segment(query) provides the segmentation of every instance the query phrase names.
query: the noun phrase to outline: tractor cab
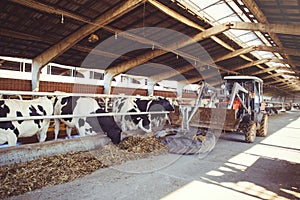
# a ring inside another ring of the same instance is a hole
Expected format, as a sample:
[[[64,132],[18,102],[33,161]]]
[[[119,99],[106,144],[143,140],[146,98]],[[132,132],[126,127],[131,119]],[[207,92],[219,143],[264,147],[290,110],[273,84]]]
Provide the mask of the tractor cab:
[[[224,77],[225,84],[223,88],[224,88],[226,96],[226,98],[232,98],[235,103],[235,105],[233,102],[233,109],[237,109],[236,103],[237,104],[241,104],[245,106],[243,106],[239,105],[239,108],[243,107],[247,108],[248,112],[251,116],[252,120],[256,121],[258,120],[254,118],[260,117],[260,113],[264,110],[263,101],[263,82],[260,78],[252,76],[228,76]]]

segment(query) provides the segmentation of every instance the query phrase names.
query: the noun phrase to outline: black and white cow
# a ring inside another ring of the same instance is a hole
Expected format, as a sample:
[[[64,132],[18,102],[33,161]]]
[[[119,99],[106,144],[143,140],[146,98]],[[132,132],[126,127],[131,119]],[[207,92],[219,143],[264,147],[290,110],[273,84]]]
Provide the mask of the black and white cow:
[[[73,127],[75,127],[77,131],[80,136],[91,135],[95,135],[101,132],[105,132],[110,139],[111,139],[114,144],[118,144],[120,142],[121,134],[121,130],[116,123],[112,116],[101,116],[97,117],[87,117],[71,118],[67,118],[55,119],[55,138],[56,140],[58,135],[59,129],[60,121],[66,125],[66,132],[68,137],[71,138],[71,132]],[[85,115],[99,113],[107,113],[101,107],[95,99],[86,97],[57,96],[59,97],[55,97],[54,104],[54,115]]]
[[[148,112],[161,111],[174,111],[174,108],[170,102],[167,98],[159,97],[150,100],[137,97],[132,97],[126,98],[122,98],[115,99],[113,107],[113,112],[122,113]],[[121,123],[121,127],[122,131],[132,130],[136,130],[139,128],[148,133],[152,131],[152,125],[159,126],[163,122],[169,122],[168,114],[151,114],[151,118],[149,114],[136,114],[132,115],[123,115],[115,117],[117,122]]]
[[[37,134],[40,143],[46,140],[47,132],[50,123],[50,119],[37,119],[35,120],[9,121],[0,122],[0,144],[7,142],[10,147],[16,145],[18,137],[29,137]],[[0,99],[0,118],[15,117],[41,116],[52,115],[53,111],[53,106],[51,100],[45,97],[42,97],[32,100],[2,99]]]

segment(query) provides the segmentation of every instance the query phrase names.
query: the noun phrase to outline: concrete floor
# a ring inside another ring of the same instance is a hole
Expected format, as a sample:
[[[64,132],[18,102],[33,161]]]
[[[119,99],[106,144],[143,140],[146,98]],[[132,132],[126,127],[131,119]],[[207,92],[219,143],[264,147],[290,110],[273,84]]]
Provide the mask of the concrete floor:
[[[256,138],[255,144],[250,144],[244,143],[244,136],[237,134],[225,134],[221,135],[215,148],[209,154],[197,156],[181,156],[172,154],[159,156],[135,161],[131,161],[121,165],[109,168],[99,170],[83,178],[65,184],[48,187],[18,196],[10,199],[67,199],[80,200],[85,199],[90,200],[95,199],[99,200],[114,199],[130,200],[137,199],[164,199],[168,200],[173,199],[265,199],[300,199],[300,111],[293,111],[271,116],[269,122],[269,135],[265,138]]]

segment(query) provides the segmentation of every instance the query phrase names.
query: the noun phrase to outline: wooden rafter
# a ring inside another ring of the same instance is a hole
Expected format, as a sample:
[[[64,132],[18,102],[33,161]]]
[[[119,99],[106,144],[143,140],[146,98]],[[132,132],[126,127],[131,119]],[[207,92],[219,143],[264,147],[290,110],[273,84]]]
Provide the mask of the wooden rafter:
[[[232,70],[239,70],[248,68],[252,66],[258,65],[269,62],[273,62],[285,64],[288,62],[286,59],[270,58],[264,58],[262,59],[261,59],[254,61],[248,63],[244,65],[233,67]],[[267,70],[264,72],[268,72],[268,70],[269,68],[267,68],[260,71]],[[274,68],[273,70],[275,70]]]
[[[177,13],[171,9],[158,2],[153,0],[149,0],[150,3],[165,13],[174,18],[189,26],[197,29],[203,31],[204,28],[200,26],[194,22],[188,19]],[[242,54],[245,54],[255,50],[256,47],[250,47],[243,49],[236,50],[234,49],[229,45],[222,41],[223,42],[219,42],[217,37],[215,36],[210,37],[224,47],[234,52],[232,52],[226,55],[221,57],[214,60],[216,62],[218,62],[222,60],[228,59],[232,57],[239,56],[245,59],[254,63],[255,61],[252,60],[244,55]],[[256,66],[264,70],[264,68],[259,64]],[[255,63],[258,63],[260,62],[258,61]],[[167,76],[163,76],[166,78],[167,78]]]
[[[296,56],[300,56],[300,54],[299,50],[295,49],[287,48],[275,47],[271,46],[259,45],[256,50],[262,51],[277,52],[281,54],[292,55]]]
[[[70,17],[76,19],[76,18],[81,21],[86,21],[87,23],[91,23],[93,22],[89,19],[83,17],[83,18],[79,16],[73,15],[72,13],[69,15],[65,13],[63,14],[67,17]],[[41,5],[35,1],[30,0],[26,1],[17,0],[13,0],[11,1],[18,2],[26,2],[24,3],[25,5],[27,1],[28,2],[33,4],[37,4],[36,9],[46,9],[43,6],[43,4]],[[234,52],[234,49],[227,44],[223,42],[223,41],[213,35],[209,37],[212,38],[216,38],[215,42],[216,41],[219,40],[218,44],[223,43],[225,48],[229,49],[231,48]],[[61,14],[61,11],[56,9],[50,9],[49,8],[47,12],[51,12],[57,14]],[[108,27],[105,28],[111,29],[110,30],[115,32],[119,31],[119,30]],[[82,47],[82,51],[87,51],[87,49],[83,48]],[[149,0],[150,4],[151,2],[155,2],[157,1]],[[198,26],[198,27],[195,26],[194,28],[198,28],[200,27],[196,24]],[[190,26],[194,26],[195,24],[191,24]],[[228,46],[226,47],[225,47],[226,45]],[[79,47],[78,50],[80,49]],[[32,6],[31,4],[30,6]]]
[[[282,83],[287,82],[288,82],[288,80],[276,79],[276,80],[269,82],[265,83],[265,85],[269,85],[274,84],[280,82],[284,82]]]
[[[113,21],[128,12],[135,8],[144,2],[146,0],[134,0],[130,1],[125,1],[121,4],[111,9],[91,22],[83,26],[59,42],[49,48],[33,59],[32,70],[32,91],[39,91],[39,80],[40,72],[41,68],[61,54],[72,47],[79,41],[83,38],[97,30],[101,27]],[[27,5],[36,9],[41,9],[36,7],[31,3],[36,1],[30,1],[31,4]],[[19,3],[21,2],[16,2]]]
[[[276,52],[282,54],[291,55],[300,56],[300,52],[299,51],[295,49],[285,48],[276,47],[263,45],[254,45],[248,47],[239,49],[229,53],[225,55],[215,59],[213,60],[216,62],[222,61],[228,59],[245,54],[249,53],[253,51],[261,51]]]
[[[271,67],[269,68],[268,68],[261,70],[258,71],[250,74],[250,75],[254,75],[252,76],[256,75],[269,72],[271,71],[283,69],[282,70],[292,71],[292,70],[286,67]]]
[[[256,18],[260,23],[267,24],[269,23],[266,17],[263,13],[261,9],[259,7],[255,2],[256,1],[250,0],[242,0],[245,5]],[[268,33],[272,39],[279,47],[279,48],[283,48],[283,46],[279,38],[277,37],[276,32],[272,32],[272,31]],[[286,57],[289,61],[290,62],[292,62],[292,60],[290,56],[289,55],[291,54],[287,54]],[[296,67],[295,65],[291,65],[291,66],[296,73],[297,73]]]
[[[231,29],[244,30],[256,31],[265,32],[279,33],[283,34],[300,35],[300,30],[298,27],[298,25],[292,24],[270,24],[258,23],[240,22],[231,22],[227,24],[229,25]]]
[[[257,65],[263,64],[270,61],[272,59],[268,59],[264,58],[265,59],[261,59],[254,61],[252,61],[246,64],[240,66],[232,67],[231,69],[235,71],[238,70],[244,69]]]
[[[51,44],[55,43],[55,40],[56,39],[47,37],[48,38],[41,37],[19,32],[10,30],[4,30],[0,28],[0,36],[4,36],[14,38],[18,38],[18,39],[35,41]],[[114,58],[118,57],[124,59],[128,59],[128,57],[123,55],[118,55],[113,53],[101,51],[102,50],[95,49],[77,44],[75,44],[72,48],[79,51],[89,53],[96,55],[99,55]]]
[[[214,59],[215,62],[218,62],[228,59],[238,56],[248,53],[255,50],[255,46],[249,46],[251,47],[242,48],[231,52],[225,55],[218,58]]]
[[[162,55],[168,52],[172,52],[172,51],[183,47],[194,43],[205,39],[217,34],[221,33],[229,29],[226,25],[222,24],[208,29],[186,40],[179,42],[175,44],[166,45],[164,49],[166,49],[167,50],[156,49],[148,53],[146,53],[137,57],[136,58],[129,61],[126,61],[111,67],[106,70],[107,73],[110,73],[116,75],[127,71],[154,58]]]
[[[275,74],[271,74],[267,76],[262,77],[263,79],[267,79],[275,77],[287,75],[290,76],[298,76],[294,73],[273,73]]]
[[[21,0],[11,0],[13,1],[21,4],[44,12],[53,13],[59,15],[63,14],[66,17],[68,17],[79,21],[97,25],[99,25],[91,20],[91,19],[74,14],[61,9],[41,3],[35,3],[37,2],[33,0],[25,1],[25,2]],[[137,41],[141,43],[153,45],[163,48],[161,44],[157,43],[156,41],[152,41],[142,37],[128,33],[125,33],[121,30],[107,26],[103,26],[101,27],[112,33],[116,33],[117,34],[122,32],[122,37],[124,37],[128,39]],[[176,54],[189,59],[197,61],[198,58],[195,57],[187,54],[178,50],[174,50]],[[91,52],[93,53],[110,57],[119,57],[121,56],[111,55],[108,52],[106,56],[106,52],[99,51],[99,53],[96,49]],[[82,46],[76,45],[72,48],[85,52],[89,52],[91,49]],[[223,42],[223,41],[216,37],[212,36],[218,43],[224,43],[228,48],[231,47]],[[205,29],[194,23],[194,27],[195,27],[201,30],[205,30]],[[219,67],[219,68],[230,73],[235,73],[220,66]]]
[[[38,62],[38,65],[43,66],[65,51],[73,46],[79,41],[83,38],[97,30],[102,26],[107,24],[121,16],[140,5],[144,1],[142,0],[133,0],[131,1],[125,1],[124,3],[117,7],[111,9],[96,19],[90,24],[88,24],[82,27],[78,30],[74,32],[69,36],[64,39],[58,43],[54,45],[47,50],[36,57],[34,58],[34,62]],[[93,24],[98,24],[96,25]]]

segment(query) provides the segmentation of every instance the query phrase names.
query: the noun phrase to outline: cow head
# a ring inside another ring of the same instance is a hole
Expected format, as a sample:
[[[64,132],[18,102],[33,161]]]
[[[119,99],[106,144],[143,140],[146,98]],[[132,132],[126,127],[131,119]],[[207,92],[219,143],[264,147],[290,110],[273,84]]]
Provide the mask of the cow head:
[[[162,106],[165,110],[166,111],[174,111],[174,109],[173,105],[171,105],[170,101],[168,99],[159,97],[157,101],[158,101],[158,104],[162,105]]]
[[[122,131],[120,127],[119,127],[115,121],[113,116],[98,116],[97,119],[100,126],[103,132],[105,132],[107,135],[111,140],[114,144],[119,144],[121,139],[121,133]],[[96,110],[96,113],[108,113],[103,109],[100,108]]]
[[[151,132],[151,125],[149,117],[149,115],[140,115],[139,127],[144,131],[147,132]]]

